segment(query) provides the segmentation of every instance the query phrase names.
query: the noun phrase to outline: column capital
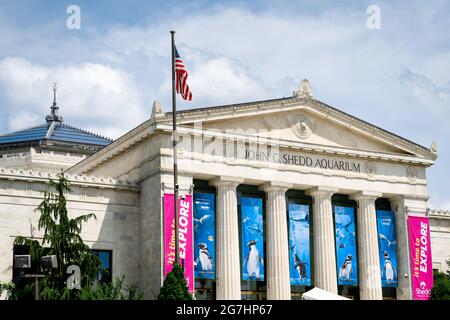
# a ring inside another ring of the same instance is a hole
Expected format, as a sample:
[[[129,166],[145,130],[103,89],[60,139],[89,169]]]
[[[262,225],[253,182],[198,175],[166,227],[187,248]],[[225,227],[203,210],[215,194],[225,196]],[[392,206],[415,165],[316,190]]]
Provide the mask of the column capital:
[[[259,186],[259,189],[266,192],[275,191],[285,192],[288,189],[293,188],[293,184],[285,183],[286,182],[273,181],[269,181]]]
[[[359,192],[351,194],[349,197],[349,199],[357,201],[366,199],[375,201],[378,198],[382,197],[382,193],[378,192],[370,191],[359,191]]]
[[[325,186],[317,186],[306,190],[305,193],[307,195],[314,196],[324,194],[329,194],[330,196],[333,194],[338,192],[340,190],[337,188]]]
[[[223,176],[219,176],[215,178],[211,180],[210,179],[210,184],[217,187],[220,186],[232,186],[236,187],[244,182],[244,179],[241,177]]]

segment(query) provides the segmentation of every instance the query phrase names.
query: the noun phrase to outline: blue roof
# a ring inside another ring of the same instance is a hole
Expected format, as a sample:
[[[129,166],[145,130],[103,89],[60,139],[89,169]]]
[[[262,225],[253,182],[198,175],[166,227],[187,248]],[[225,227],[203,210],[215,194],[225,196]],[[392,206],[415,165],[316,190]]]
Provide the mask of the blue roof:
[[[0,135],[0,144],[6,144],[28,142],[44,140],[55,141],[78,143],[82,144],[106,146],[112,142],[112,140],[84,130],[68,125],[61,123],[56,124],[56,125],[48,138],[46,136],[52,122],[48,122],[48,123],[37,126],[14,132],[14,133],[4,135]]]

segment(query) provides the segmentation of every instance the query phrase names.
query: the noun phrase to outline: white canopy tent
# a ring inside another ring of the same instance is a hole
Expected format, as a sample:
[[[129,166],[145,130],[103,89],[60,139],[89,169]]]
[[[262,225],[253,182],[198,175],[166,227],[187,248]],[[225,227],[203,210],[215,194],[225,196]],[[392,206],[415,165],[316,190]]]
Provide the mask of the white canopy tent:
[[[306,292],[302,295],[302,299],[305,300],[351,300],[351,299],[341,296],[325,290],[316,287]]]

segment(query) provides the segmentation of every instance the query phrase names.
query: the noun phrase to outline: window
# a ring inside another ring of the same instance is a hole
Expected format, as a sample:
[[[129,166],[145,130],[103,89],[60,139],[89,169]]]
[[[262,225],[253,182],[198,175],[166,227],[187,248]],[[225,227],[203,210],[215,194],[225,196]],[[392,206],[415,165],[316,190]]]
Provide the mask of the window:
[[[32,258],[31,263],[31,268],[21,269],[13,268],[13,276],[12,280],[16,287],[21,290],[16,291],[15,295],[12,299],[25,300],[34,300],[34,278],[26,277],[32,274],[42,274],[42,271],[40,267],[40,261]],[[30,247],[26,245],[13,245],[13,255],[30,255]],[[50,249],[48,248],[43,248],[41,256],[47,255]]]
[[[97,277],[97,281],[102,284],[104,283],[108,283],[112,282],[112,251],[108,250],[92,250],[92,253],[98,257],[100,261],[102,270],[98,272]]]

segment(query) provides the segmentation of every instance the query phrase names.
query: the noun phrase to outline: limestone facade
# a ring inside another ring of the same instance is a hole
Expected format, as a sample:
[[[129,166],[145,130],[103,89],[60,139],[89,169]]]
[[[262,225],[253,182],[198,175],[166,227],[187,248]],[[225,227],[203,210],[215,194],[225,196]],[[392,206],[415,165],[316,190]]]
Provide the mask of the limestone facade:
[[[358,119],[316,100],[303,88],[301,93],[289,98],[178,112],[179,133],[178,162],[180,194],[188,194],[195,190],[194,179],[206,181],[216,190],[216,278],[217,282],[216,295],[217,299],[239,299],[241,295],[236,188],[242,184],[255,186],[266,193],[267,297],[271,299],[290,299],[285,194],[287,190],[301,190],[313,198],[314,277],[316,286],[337,293],[334,235],[331,197],[337,193],[357,202],[358,242],[360,269],[360,299],[381,299],[375,213],[375,201],[379,198],[387,199],[395,213],[398,245],[399,284],[396,295],[397,299],[411,299],[411,291],[406,220],[409,214],[429,216],[432,220],[433,252],[440,257],[450,252],[443,247],[450,242],[449,215],[427,211],[427,189],[426,170],[436,159],[435,152]],[[128,282],[139,282],[147,299],[155,299],[163,280],[163,193],[173,191],[173,169],[171,139],[171,114],[162,112],[160,105],[150,119],[98,152],[69,168],[66,173],[73,186],[73,192],[69,198],[69,211],[74,215],[95,212],[98,220],[87,224],[82,235],[92,247],[113,250],[113,275],[126,274]],[[18,235],[40,237],[36,231],[37,215],[33,210],[41,200],[48,181],[55,174],[38,171],[5,168],[0,170],[0,281],[11,281],[12,241]],[[441,269],[445,268],[442,261],[435,260]]]

